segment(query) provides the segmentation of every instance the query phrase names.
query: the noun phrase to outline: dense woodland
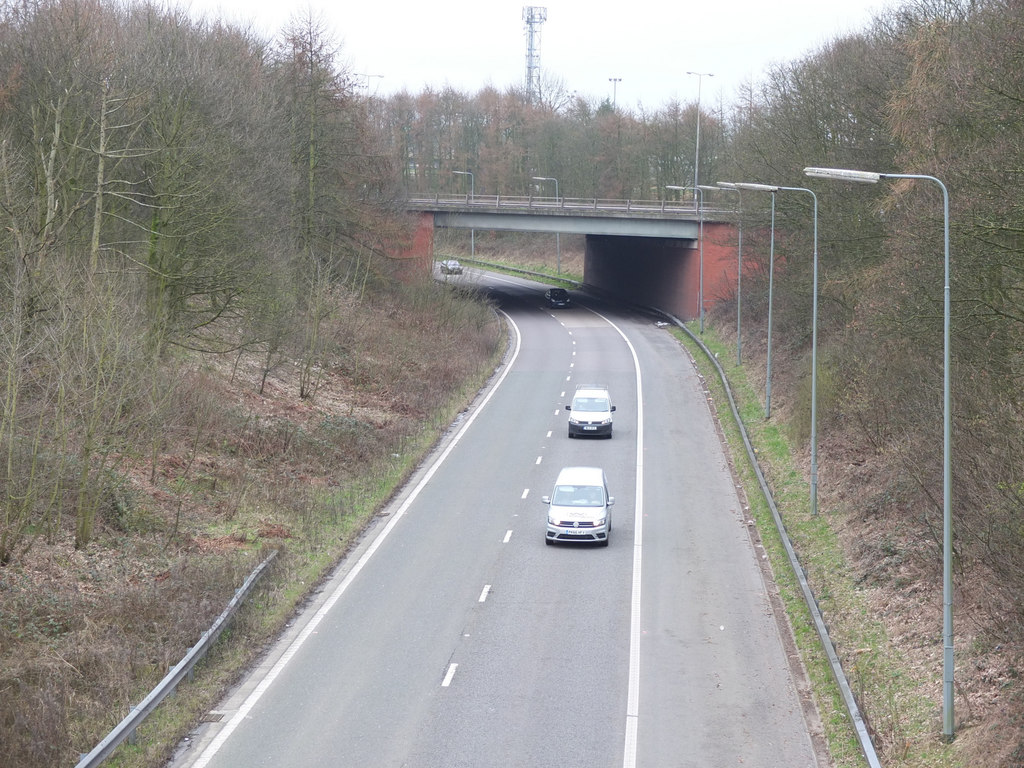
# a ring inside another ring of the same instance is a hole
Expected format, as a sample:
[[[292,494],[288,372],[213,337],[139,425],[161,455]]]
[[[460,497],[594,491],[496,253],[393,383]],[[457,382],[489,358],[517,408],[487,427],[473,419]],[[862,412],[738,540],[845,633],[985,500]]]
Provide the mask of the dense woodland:
[[[104,735],[167,663],[177,660],[260,552],[250,548],[213,561],[201,545],[213,529],[237,538],[239,523],[284,509],[294,536],[315,540],[327,491],[294,491],[321,476],[344,486],[406,447],[419,423],[444,411],[447,394],[474,380],[500,347],[490,312],[476,299],[433,284],[427,271],[402,258],[411,232],[399,203],[407,193],[467,193],[471,170],[477,194],[539,194],[532,176],[555,177],[563,197],[660,199],[668,186],[693,184],[697,104],[669,103],[647,113],[589,99],[550,79],[533,101],[519,87],[376,96],[341,65],[333,34],[314,17],[298,17],[275,39],[156,6],[87,0],[25,0],[0,4],[0,367],[0,744],[19,766],[70,764]],[[813,188],[818,200],[820,505],[846,543],[852,580],[870,590],[921,595],[934,613],[941,566],[943,212],[938,186],[922,180],[884,180],[872,186],[809,179],[805,166],[935,175],[950,191],[955,562],[961,735],[942,759],[900,728],[899,702],[864,698],[886,765],[1024,765],[1024,697],[1018,676],[1024,645],[1024,408],[1020,393],[1024,362],[1024,6],[1020,0],[919,0],[884,14],[864,29],[772,69],[742,91],[700,106],[700,179]],[[779,411],[799,452],[807,453],[813,211],[811,195],[782,191],[776,196],[774,340],[779,356]],[[755,380],[766,342],[769,194],[705,193],[719,207],[734,207],[744,228],[743,342]],[[257,398],[288,376],[295,408],[325,408],[334,381],[349,393],[341,411],[291,432],[217,399],[224,380],[242,381]],[[907,616],[894,609],[884,620],[898,653],[924,661],[924,678],[937,678],[939,623],[923,638],[900,633]],[[735,332],[735,303],[721,296],[708,320],[725,340]],[[292,485],[264,492],[263,470],[288,463]],[[116,594],[103,593],[101,571],[120,575]],[[159,606],[151,621],[128,621]]]

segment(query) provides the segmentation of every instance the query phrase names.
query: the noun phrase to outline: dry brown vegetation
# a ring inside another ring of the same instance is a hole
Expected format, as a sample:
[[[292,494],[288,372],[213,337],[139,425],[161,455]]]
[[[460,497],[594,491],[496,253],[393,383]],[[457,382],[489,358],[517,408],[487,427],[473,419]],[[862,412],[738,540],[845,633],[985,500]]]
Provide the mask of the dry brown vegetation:
[[[1019,684],[1024,652],[1014,589],[990,559],[964,541],[970,534],[958,532],[954,564],[955,717],[956,739],[950,746],[942,743],[942,588],[941,505],[922,484],[921,472],[938,473],[941,466],[941,436],[922,444],[891,439],[880,445],[872,439],[862,418],[852,414],[828,372],[819,373],[819,520],[807,516],[806,478],[810,475],[807,450],[808,362],[805,350],[784,344],[773,352],[772,422],[794,449],[793,460],[802,480],[794,494],[786,468],[771,467],[770,451],[761,450],[763,465],[817,597],[883,766],[961,766],[1007,768],[1024,765],[1024,692]],[[749,333],[744,333],[744,378],[749,378],[758,403],[753,412],[753,429],[762,428],[766,340],[752,313]],[[735,343],[735,306],[721,305],[709,314],[710,325],[727,346]],[[892,407],[891,391],[871,402],[883,412]],[[955,510],[958,523],[970,510]],[[927,374],[940,379],[941,369]],[[840,764],[859,765],[857,758]]]
[[[818,217],[812,221],[809,195],[777,195],[774,404],[806,476],[812,232],[820,247],[820,502],[842,553],[818,566],[813,546],[805,552],[844,643],[842,649],[887,762],[902,766],[961,764],[979,768],[1024,765],[1020,656],[1024,633],[1024,408],[1019,391],[1024,369],[1024,211],[1020,192],[1024,150],[1024,7],[1019,0],[912,0],[796,61],[773,66],[726,111],[675,102],[639,115],[553,87],[533,102],[517,89],[366,97],[314,18],[297,18],[272,43],[226,24],[193,21],[181,10],[90,0],[16,0],[0,5],[0,307],[0,506],[0,743],[18,768],[57,764],[92,744],[191,642],[267,546],[287,549],[262,611],[238,626],[247,639],[265,637],[405,470],[465,383],[480,375],[497,341],[490,315],[468,297],[411,283],[398,290],[392,257],[410,242],[393,202],[406,193],[463,193],[471,168],[477,194],[551,194],[532,181],[538,172],[557,177],[564,197],[654,198],[692,177],[696,123],[701,126],[700,179],[815,187]],[[952,244],[957,740],[950,749],[937,749],[941,387],[942,201],[934,184],[906,180],[854,185],[805,178],[807,165],[939,175],[949,189]],[[768,198],[744,191],[744,344],[755,378],[766,331]],[[478,255],[554,269],[551,235],[524,240],[478,233]],[[579,250],[564,236],[562,272],[579,272]],[[735,315],[725,300],[715,328],[730,329]]]
[[[260,355],[190,356],[162,368],[174,400],[159,449],[153,456],[132,452],[110,457],[107,468],[116,481],[98,512],[94,539],[76,548],[73,516],[47,536],[33,534],[17,560],[0,569],[0,734],[4,764],[24,768],[75,764],[78,754],[88,752],[199,639],[245,577],[270,548],[282,553],[257,602],[262,616],[244,618],[236,633],[246,640],[212,676],[213,683],[187,694],[210,705],[221,682],[269,637],[321,571],[339,557],[377,507],[490,372],[504,337],[487,307],[469,297],[425,283],[362,301],[342,294],[325,331],[330,339],[318,364],[316,396],[300,398],[298,364],[283,358],[264,381]],[[157,764],[174,743],[174,733],[143,750],[138,764]]]

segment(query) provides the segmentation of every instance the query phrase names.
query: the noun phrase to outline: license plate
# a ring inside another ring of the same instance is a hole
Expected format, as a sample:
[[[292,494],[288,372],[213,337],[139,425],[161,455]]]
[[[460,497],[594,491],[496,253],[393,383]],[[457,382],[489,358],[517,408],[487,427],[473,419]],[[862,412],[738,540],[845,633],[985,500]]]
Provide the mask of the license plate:
[[[586,431],[594,431],[598,428],[595,426],[585,426],[582,428]]]
[[[590,532],[585,529],[567,529],[567,533],[571,535],[586,535]]]

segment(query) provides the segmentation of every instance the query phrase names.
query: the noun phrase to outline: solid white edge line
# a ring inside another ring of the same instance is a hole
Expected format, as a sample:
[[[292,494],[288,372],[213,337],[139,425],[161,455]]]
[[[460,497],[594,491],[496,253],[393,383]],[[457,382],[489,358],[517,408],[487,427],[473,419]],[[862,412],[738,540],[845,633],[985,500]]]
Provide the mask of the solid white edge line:
[[[205,768],[234,731],[247,717],[251,710],[327,614],[340,598],[405,513],[422,490],[451,452],[503,382],[515,363],[521,348],[521,333],[511,317],[502,310],[498,310],[506,319],[515,333],[515,345],[513,354],[498,379],[479,405],[470,415],[456,434],[433,463],[344,579],[297,636],[259,684],[252,691],[234,715],[217,734],[191,768]],[[453,674],[455,665],[449,671],[449,676]]]
[[[640,684],[639,680],[640,662],[641,612],[643,533],[643,413],[642,378],[638,356],[634,347],[625,334],[616,324],[599,313],[594,313],[610,324],[622,337],[630,351],[634,361],[637,397],[636,408],[636,474],[632,579],[628,684],[623,761],[623,768],[634,768],[637,762]]]

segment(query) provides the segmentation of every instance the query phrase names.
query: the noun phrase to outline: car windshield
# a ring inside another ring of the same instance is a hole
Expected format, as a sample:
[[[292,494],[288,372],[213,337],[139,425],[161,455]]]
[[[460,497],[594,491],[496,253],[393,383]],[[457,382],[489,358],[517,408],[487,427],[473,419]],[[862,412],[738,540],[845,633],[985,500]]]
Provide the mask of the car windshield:
[[[551,289],[550,294],[551,298],[563,298],[567,296],[567,291],[563,289]]]
[[[604,506],[604,492],[600,486],[557,485],[552,498],[552,504],[562,506]]]
[[[609,401],[605,398],[594,398],[580,397],[574,399],[572,406],[572,411],[595,412],[605,412],[609,411]]]

